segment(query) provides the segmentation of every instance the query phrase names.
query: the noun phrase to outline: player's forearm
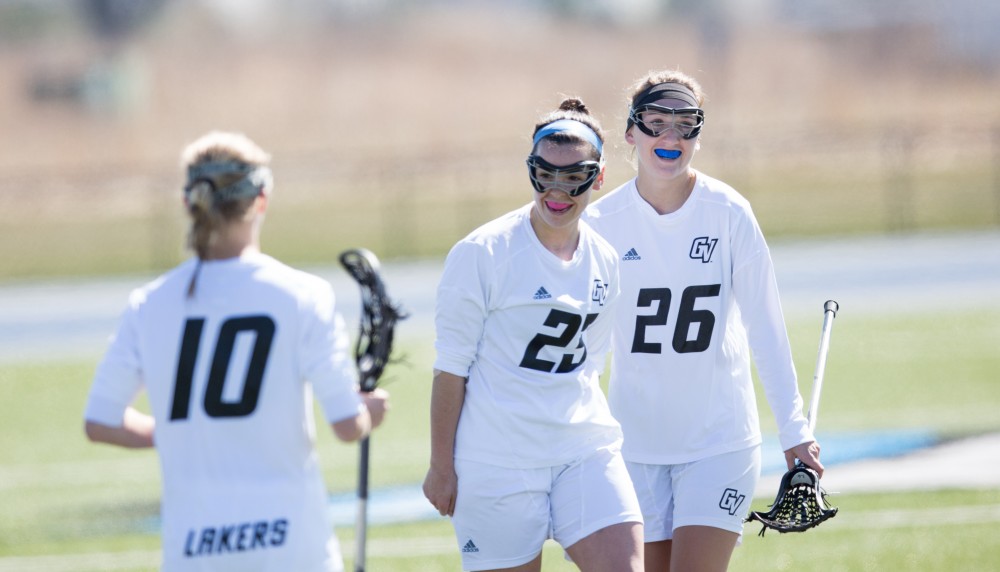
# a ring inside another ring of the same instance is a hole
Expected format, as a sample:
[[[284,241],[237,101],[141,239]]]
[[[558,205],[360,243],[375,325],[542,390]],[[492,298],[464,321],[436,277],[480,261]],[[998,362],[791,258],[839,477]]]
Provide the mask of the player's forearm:
[[[458,423],[464,401],[466,379],[446,372],[435,371],[432,391],[431,408],[431,469],[441,469],[453,467],[454,459],[454,447]]]
[[[155,423],[154,418],[130,407],[125,410],[121,426],[110,426],[88,420],[85,425],[85,433],[91,441],[110,444],[128,448],[147,448],[155,446],[153,438]]]
[[[353,442],[362,439],[370,433],[372,426],[370,414],[366,408],[360,413],[353,417],[332,423],[331,426],[336,437],[343,442]]]
[[[797,379],[790,346],[783,318],[777,285],[769,258],[762,256],[752,264],[747,265],[733,275],[733,291],[738,303],[747,332],[749,345],[764,392],[778,428],[779,437],[783,450],[814,439],[803,412],[803,400],[798,390]]]

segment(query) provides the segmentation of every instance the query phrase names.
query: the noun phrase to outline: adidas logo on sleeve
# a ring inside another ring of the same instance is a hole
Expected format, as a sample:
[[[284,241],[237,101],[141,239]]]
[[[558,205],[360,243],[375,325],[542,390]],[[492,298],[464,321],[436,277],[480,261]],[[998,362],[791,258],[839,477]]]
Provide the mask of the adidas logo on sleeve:
[[[479,551],[478,547],[474,543],[472,539],[468,539],[470,540],[462,547],[462,553],[478,553]]]
[[[641,256],[640,256],[637,251],[634,247],[629,249],[622,258],[623,261],[641,260]]]

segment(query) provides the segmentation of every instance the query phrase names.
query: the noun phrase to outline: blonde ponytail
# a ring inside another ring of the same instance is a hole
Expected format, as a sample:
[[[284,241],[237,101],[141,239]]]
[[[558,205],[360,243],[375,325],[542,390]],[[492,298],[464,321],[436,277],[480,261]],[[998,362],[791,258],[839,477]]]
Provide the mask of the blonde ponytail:
[[[211,132],[187,146],[181,156],[188,176],[184,190],[186,207],[191,220],[187,238],[187,246],[192,249],[199,259],[188,289],[188,297],[193,297],[201,262],[207,257],[221,227],[231,221],[246,220],[254,216],[253,204],[258,196],[270,194],[274,186],[270,170],[267,166],[270,156],[243,134],[219,132]]]

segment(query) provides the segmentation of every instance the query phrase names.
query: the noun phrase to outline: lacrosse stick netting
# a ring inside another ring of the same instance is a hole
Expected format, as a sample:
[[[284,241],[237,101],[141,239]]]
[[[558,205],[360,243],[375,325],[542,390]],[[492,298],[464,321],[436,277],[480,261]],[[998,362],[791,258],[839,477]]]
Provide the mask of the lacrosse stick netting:
[[[391,356],[395,324],[407,317],[404,311],[388,297],[384,283],[381,277],[379,261],[373,253],[364,249],[351,249],[340,254],[340,263],[359,285],[362,305],[359,336],[355,345],[355,358],[359,374],[360,389],[364,392],[374,391]],[[356,528],[355,572],[364,572],[366,562],[367,509],[369,473],[370,439],[366,437],[360,441],[358,492],[359,499]]]
[[[769,511],[754,511],[747,516],[746,522],[757,520],[763,525],[759,534],[763,536],[768,528],[782,532],[801,532],[817,526],[837,514],[838,509],[829,505],[826,500],[826,493],[821,487],[818,473],[811,468],[797,461],[794,468],[785,473],[779,485],[777,496]],[[814,430],[818,414],[818,407],[833,321],[839,308],[837,302],[830,300],[824,304],[824,319],[808,418],[810,430]]]

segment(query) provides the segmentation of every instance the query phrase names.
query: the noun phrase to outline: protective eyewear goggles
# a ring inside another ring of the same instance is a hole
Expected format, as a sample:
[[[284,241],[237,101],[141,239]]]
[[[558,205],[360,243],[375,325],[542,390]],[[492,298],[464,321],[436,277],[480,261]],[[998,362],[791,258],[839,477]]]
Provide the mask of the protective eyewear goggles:
[[[592,186],[601,170],[601,161],[582,161],[566,166],[556,166],[546,161],[537,155],[529,155],[526,161],[531,182],[535,190],[540,193],[553,189],[558,189],[573,197],[583,194]]]
[[[658,137],[670,130],[674,131],[682,138],[686,140],[692,139],[698,136],[704,124],[705,115],[702,109],[695,107],[672,108],[652,103],[648,103],[630,109],[629,118],[642,132],[651,137]]]

